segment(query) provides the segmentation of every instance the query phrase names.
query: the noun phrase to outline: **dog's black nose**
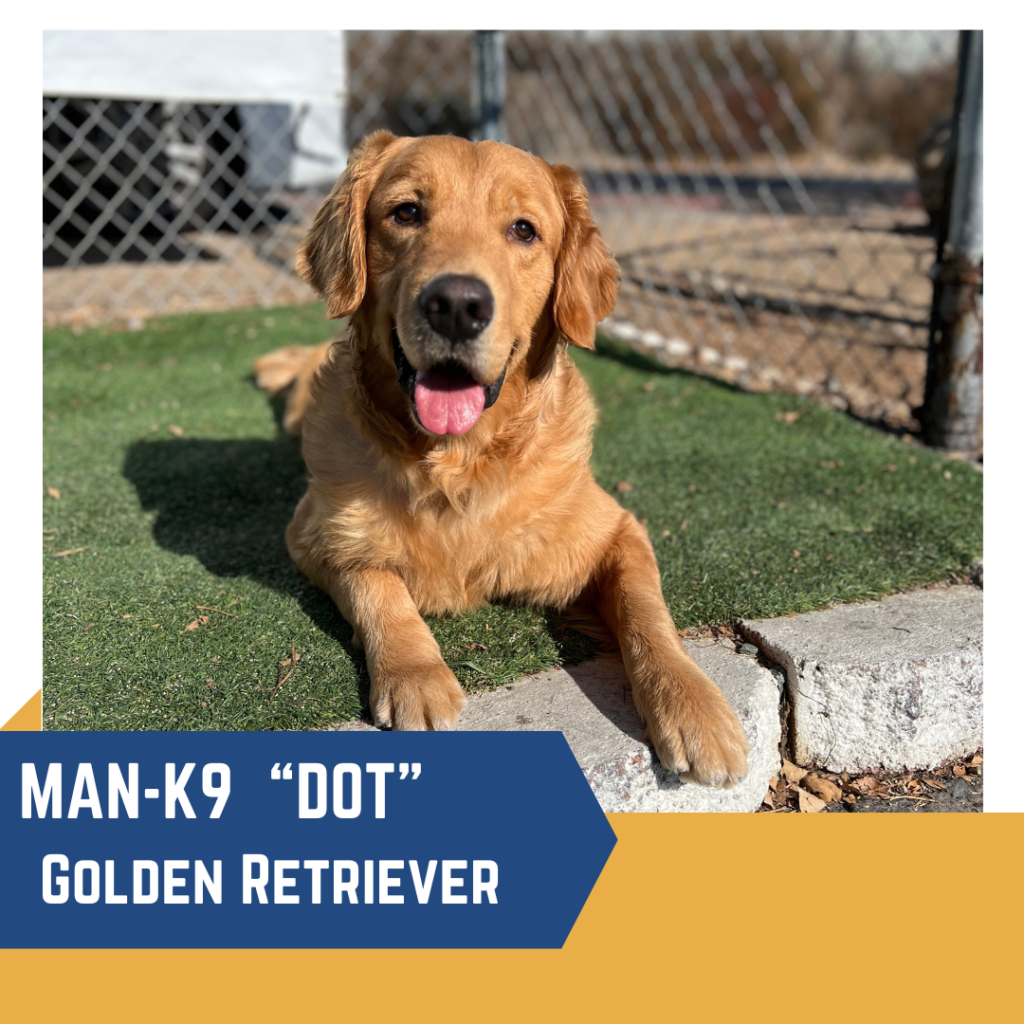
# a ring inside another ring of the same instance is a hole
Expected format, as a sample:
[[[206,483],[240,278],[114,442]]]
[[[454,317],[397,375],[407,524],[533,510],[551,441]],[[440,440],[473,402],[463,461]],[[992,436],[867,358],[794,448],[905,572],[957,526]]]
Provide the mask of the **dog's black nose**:
[[[431,281],[418,296],[418,307],[420,312],[438,334],[454,343],[460,343],[476,339],[494,316],[494,298],[488,286],[477,278],[461,275],[445,275]]]

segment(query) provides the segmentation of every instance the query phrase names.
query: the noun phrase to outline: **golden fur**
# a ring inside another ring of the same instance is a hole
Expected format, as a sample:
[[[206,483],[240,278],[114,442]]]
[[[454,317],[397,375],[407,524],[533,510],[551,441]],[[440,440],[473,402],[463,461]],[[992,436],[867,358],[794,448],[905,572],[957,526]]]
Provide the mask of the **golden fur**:
[[[582,598],[598,611],[617,638],[647,736],[664,765],[701,782],[727,787],[745,775],[747,746],[743,730],[722,694],[685,652],[662,597],[657,566],[645,529],[594,482],[589,465],[595,410],[587,388],[566,351],[566,343],[593,349],[596,324],[612,311],[619,272],[593,221],[585,191],[577,174],[501,144],[442,137],[401,140],[382,131],[365,139],[319,212],[298,256],[297,268],[327,301],[330,318],[350,316],[348,331],[334,344],[279,350],[256,362],[258,384],[277,393],[289,386],[285,428],[302,432],[310,483],[286,535],[290,554],[309,579],[332,596],[365,651],[371,681],[370,708],[377,724],[399,729],[454,728],[466,698],[421,616],[464,612],[501,598],[563,608]],[[393,328],[411,365],[425,371],[431,335],[414,302],[425,283],[450,272],[486,281],[494,295],[494,319],[467,350],[475,378],[487,385],[507,369],[498,399],[465,435],[433,435],[420,426],[399,383],[392,343]],[[394,212],[403,202],[420,204],[424,221],[411,228],[395,221]],[[509,226],[526,217],[538,230],[530,245],[513,240]]]

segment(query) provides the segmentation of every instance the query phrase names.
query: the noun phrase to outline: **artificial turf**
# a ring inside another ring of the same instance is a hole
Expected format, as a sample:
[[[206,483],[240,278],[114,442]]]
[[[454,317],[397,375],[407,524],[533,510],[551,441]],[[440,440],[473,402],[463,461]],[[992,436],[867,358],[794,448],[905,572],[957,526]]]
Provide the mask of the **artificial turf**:
[[[54,329],[44,335],[44,727],[50,729],[235,729],[308,728],[358,716],[366,707],[366,668],[350,646],[350,630],[326,597],[306,582],[289,561],[282,534],[305,485],[298,444],[280,434],[272,405],[251,383],[252,359],[277,345],[323,341],[332,331],[319,304],[281,309],[194,315],[151,321],[143,331]],[[597,354],[574,353],[602,409],[592,462],[598,481],[645,521],[658,555],[666,599],[680,628],[806,610],[831,602],[870,598],[963,573],[982,550],[982,478],[975,468],[901,442],[843,416],[788,396],[751,395],[653,363],[603,340]],[[430,622],[447,662],[470,689],[586,655],[589,643],[543,610],[493,606],[472,615]]]

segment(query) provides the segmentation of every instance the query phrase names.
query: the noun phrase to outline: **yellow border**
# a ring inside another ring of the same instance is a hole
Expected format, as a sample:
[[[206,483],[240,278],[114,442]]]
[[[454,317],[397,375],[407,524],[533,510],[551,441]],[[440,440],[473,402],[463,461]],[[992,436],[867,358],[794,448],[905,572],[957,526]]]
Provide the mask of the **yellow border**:
[[[1019,922],[1024,911],[1019,853],[1024,846],[1024,815],[621,815],[609,816],[619,842],[563,951],[0,951],[5,1005],[20,1010],[11,1021],[353,1021],[434,1020],[512,1021],[641,1020],[658,1010],[659,1019],[725,1021],[844,1021],[1003,1020],[1020,1011],[1014,987],[1020,960]]]
[[[0,731],[41,731],[42,703],[41,689],[39,690],[1,727]]]

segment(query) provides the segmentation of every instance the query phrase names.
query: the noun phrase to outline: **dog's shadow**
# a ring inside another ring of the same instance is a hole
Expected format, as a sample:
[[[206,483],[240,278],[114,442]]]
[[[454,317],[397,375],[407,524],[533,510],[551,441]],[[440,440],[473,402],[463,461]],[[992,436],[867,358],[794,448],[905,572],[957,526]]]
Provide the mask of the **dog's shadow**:
[[[158,513],[151,529],[155,542],[167,551],[196,558],[212,575],[228,578],[245,577],[296,599],[315,626],[338,641],[360,666],[362,662],[352,645],[352,630],[327,596],[309,583],[291,561],[285,542],[285,530],[307,485],[299,441],[281,434],[272,439],[169,439],[137,441],[128,448],[123,465],[123,475],[135,488],[143,511]]]

